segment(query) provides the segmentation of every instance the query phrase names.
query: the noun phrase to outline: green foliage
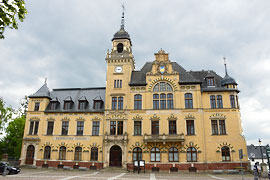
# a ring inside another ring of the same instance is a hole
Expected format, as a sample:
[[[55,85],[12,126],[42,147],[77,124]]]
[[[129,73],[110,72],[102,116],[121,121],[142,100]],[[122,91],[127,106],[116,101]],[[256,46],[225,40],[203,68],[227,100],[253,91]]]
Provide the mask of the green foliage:
[[[13,109],[11,107],[7,107],[6,108],[5,103],[1,97],[0,98],[0,134],[2,134],[2,132],[4,129],[5,125],[8,121],[9,120],[12,118]]]
[[[25,120],[25,116],[21,116],[16,118],[10,122],[9,122],[8,126],[6,130],[6,135],[3,140],[3,144],[4,144],[8,154],[11,157],[19,158],[20,156],[22,144],[23,136],[24,132]]]
[[[25,3],[24,0],[2,0],[0,3],[0,39],[4,39],[4,35],[3,34],[6,27],[8,27],[12,29],[18,29],[18,24],[17,19],[21,21],[22,22],[25,17],[25,16],[27,13],[27,11],[25,7]]]

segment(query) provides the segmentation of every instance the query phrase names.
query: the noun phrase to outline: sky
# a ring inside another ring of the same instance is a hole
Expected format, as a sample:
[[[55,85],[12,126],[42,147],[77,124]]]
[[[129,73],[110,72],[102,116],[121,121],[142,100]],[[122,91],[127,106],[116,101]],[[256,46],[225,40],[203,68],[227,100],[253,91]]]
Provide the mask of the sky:
[[[140,69],[146,61],[153,61],[155,53],[161,48],[168,52],[170,60],[178,63],[188,70],[212,70],[224,77],[224,66],[223,57],[226,57],[229,76],[236,78],[240,92],[239,97],[244,134],[248,144],[258,145],[258,139],[261,138],[263,144],[270,144],[270,20],[270,0],[222,0],[146,0],[138,0],[134,1],[128,0],[101,0],[97,1],[81,0],[26,0],[26,6],[28,13],[24,22],[20,22],[18,30],[5,29],[5,40],[0,40],[0,95],[8,105],[16,108],[21,98],[34,93],[43,85],[46,77],[49,89],[79,87],[105,87],[106,75],[106,66],[105,57],[107,50],[112,48],[111,40],[115,32],[119,31],[122,11],[121,3],[125,3],[125,28],[129,33],[131,37],[136,64],[136,69]]]

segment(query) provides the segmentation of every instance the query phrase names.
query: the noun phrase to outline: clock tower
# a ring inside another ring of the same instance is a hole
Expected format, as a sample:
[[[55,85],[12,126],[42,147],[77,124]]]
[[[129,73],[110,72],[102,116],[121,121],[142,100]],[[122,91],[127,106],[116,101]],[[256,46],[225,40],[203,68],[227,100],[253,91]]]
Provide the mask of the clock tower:
[[[128,33],[125,29],[124,22],[124,11],[122,15],[120,30],[115,33],[112,39],[112,49],[106,53],[106,59],[107,64],[106,87],[106,99],[105,110],[120,110],[127,109],[127,101],[129,98],[128,92],[130,79],[131,79],[131,74],[135,67],[135,63],[134,58],[132,52],[132,43],[130,37]],[[123,104],[121,108],[116,101],[116,106],[112,106],[112,97],[116,97],[117,101],[119,96],[123,97]]]

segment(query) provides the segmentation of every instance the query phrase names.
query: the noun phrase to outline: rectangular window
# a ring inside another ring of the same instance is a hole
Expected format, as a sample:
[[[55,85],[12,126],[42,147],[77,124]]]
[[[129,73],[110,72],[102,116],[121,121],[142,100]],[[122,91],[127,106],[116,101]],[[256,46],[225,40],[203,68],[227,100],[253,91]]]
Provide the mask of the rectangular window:
[[[123,135],[123,121],[118,121],[117,124],[117,134],[119,135]]]
[[[92,124],[92,135],[94,136],[98,136],[99,134],[99,128],[100,122],[98,121],[93,121]]]
[[[153,109],[159,109],[159,94],[154,94],[153,97]]]
[[[39,121],[35,121],[34,135],[37,135],[39,126]]]
[[[63,121],[62,124],[62,131],[61,135],[68,135],[69,122],[67,121]]]
[[[82,121],[77,121],[77,135],[83,135],[84,126],[84,122]]]
[[[211,109],[215,109],[216,107],[216,103],[215,96],[213,95],[210,96],[210,101]]]
[[[231,108],[236,108],[235,103],[235,96],[234,95],[230,95],[230,98]]]
[[[134,121],[134,135],[141,135],[141,121]]]
[[[212,134],[214,135],[218,135],[218,124],[217,120],[211,120],[212,130]]]
[[[121,110],[123,109],[123,97],[118,97],[118,109]]]
[[[112,97],[112,108],[114,111],[117,107],[117,97]]]
[[[160,94],[160,109],[166,109],[166,94]]]
[[[50,110],[56,110],[57,106],[57,102],[51,102],[50,105]]]
[[[110,124],[110,135],[116,135],[116,121],[111,121]]]
[[[95,100],[94,103],[94,109],[96,109],[97,110],[102,108],[102,101],[100,100]]]
[[[34,126],[34,121],[30,121],[29,134],[30,135],[32,135]]]
[[[169,134],[177,134],[176,127],[176,120],[170,120],[169,123]]]
[[[47,135],[52,135],[53,134],[54,122],[50,121],[52,122],[48,122],[47,127]]]
[[[86,108],[86,101],[81,101],[83,100],[79,101],[79,104],[78,109],[81,110],[85,110]]]
[[[194,135],[195,134],[194,121],[195,120],[188,120],[186,121],[187,129],[187,135]]]
[[[71,108],[72,103],[73,102],[67,101],[65,102],[64,103],[64,110],[70,110]]]
[[[215,86],[214,82],[214,78],[210,77],[211,78],[207,78],[207,82],[208,86]]]
[[[35,102],[34,112],[35,111],[39,111],[40,103],[41,102]]]
[[[226,134],[225,120],[219,120],[219,126],[220,134],[222,135]]]
[[[122,80],[114,80],[114,88],[122,88]]]
[[[223,108],[222,96],[221,95],[217,95],[217,108]]]
[[[159,133],[159,121],[152,121],[152,135],[158,135]]]

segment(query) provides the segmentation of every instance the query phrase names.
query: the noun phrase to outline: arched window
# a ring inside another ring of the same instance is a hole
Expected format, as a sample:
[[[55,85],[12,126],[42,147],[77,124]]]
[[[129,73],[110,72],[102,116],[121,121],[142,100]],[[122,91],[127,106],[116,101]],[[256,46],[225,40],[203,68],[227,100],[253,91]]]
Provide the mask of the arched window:
[[[167,94],[167,108],[169,109],[173,109],[173,103],[174,105],[173,100],[173,95],[174,94],[171,93]]]
[[[221,95],[217,95],[217,108],[223,108],[222,96]]]
[[[154,148],[151,149],[151,162],[160,162],[160,152],[159,148],[154,147]]]
[[[178,150],[177,148],[173,147],[172,146],[169,150],[169,161],[172,162],[178,162],[179,161]]]
[[[169,92],[173,91],[172,87],[169,83],[165,82],[160,82],[155,85],[153,89],[154,92],[163,92],[160,94],[153,94],[153,109],[173,109],[174,107],[173,99],[173,95],[172,93],[168,93],[168,94],[165,92]]]
[[[79,161],[81,161],[82,153],[82,148],[80,147],[76,147],[75,150],[74,160]]]
[[[98,161],[98,148],[96,147],[92,147],[91,150],[91,159],[89,160],[94,161]]]
[[[210,99],[211,108],[214,109],[216,108],[216,102],[215,97],[216,96],[212,95],[211,94]]]
[[[197,150],[193,147],[189,147],[187,150],[187,161],[190,162],[196,162],[197,160]]]
[[[186,93],[185,96],[185,108],[188,109],[192,109],[193,107],[193,101],[192,94],[190,93]]]
[[[123,52],[123,45],[124,44],[120,43],[118,44],[117,45],[117,52],[119,53]]]
[[[156,92],[162,92],[169,91],[173,91],[172,86],[169,84],[165,82],[161,82],[159,83],[158,83],[154,86],[153,91]]]
[[[159,109],[159,94],[153,94],[153,109]]]
[[[142,95],[138,94],[134,95],[134,108],[135,110],[139,110],[142,109]]]
[[[44,159],[50,159],[51,153],[51,147],[50,146],[46,146],[44,152]]]
[[[65,160],[66,158],[66,147],[65,146],[61,146],[59,150],[59,160]]]
[[[229,147],[225,146],[224,145],[221,149],[222,157],[222,161],[230,161],[230,151]]]
[[[142,160],[142,149],[138,147],[137,147],[133,149],[133,160]]]

